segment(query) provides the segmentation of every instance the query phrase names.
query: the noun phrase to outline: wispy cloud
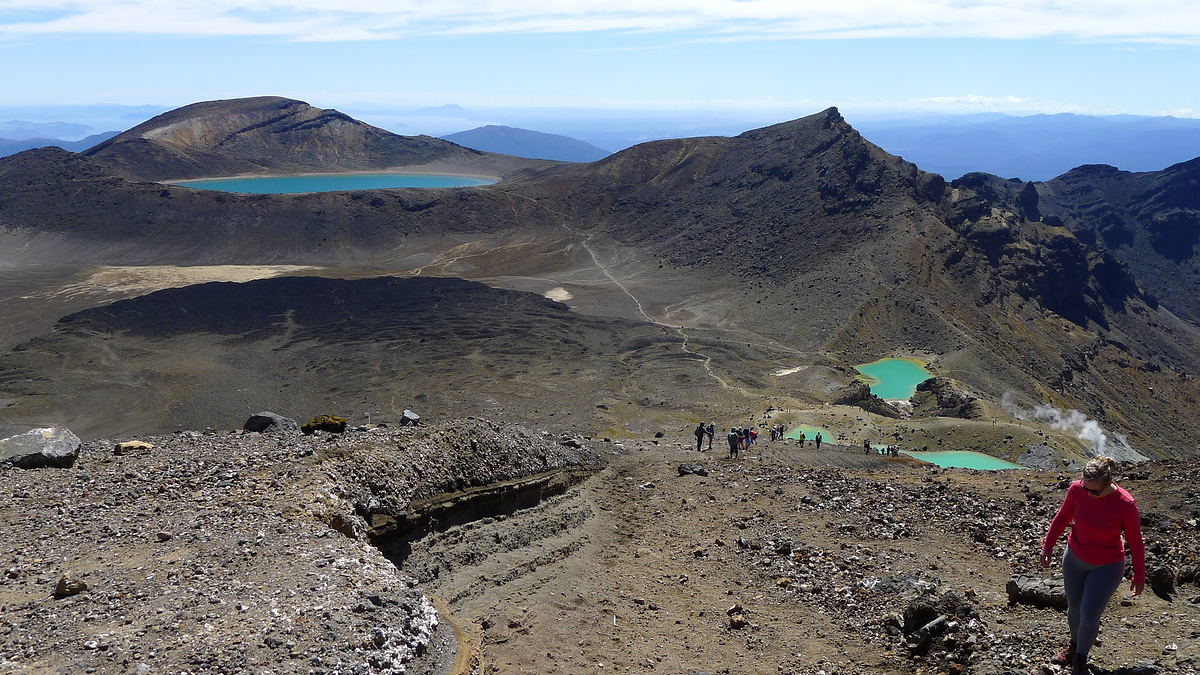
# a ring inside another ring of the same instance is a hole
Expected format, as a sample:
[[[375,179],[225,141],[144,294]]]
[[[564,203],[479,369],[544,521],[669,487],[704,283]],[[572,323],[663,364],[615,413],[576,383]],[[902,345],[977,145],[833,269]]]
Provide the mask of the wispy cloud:
[[[1200,4],[1187,0],[959,0],[359,0],[354,3],[332,0],[0,0],[0,34],[23,37],[50,34],[108,34],[262,36],[301,40],[355,40],[388,39],[417,34],[548,33],[672,31],[703,31],[715,37],[762,36],[792,38],[963,37],[1009,39],[1046,38],[1175,44],[1200,44]]]

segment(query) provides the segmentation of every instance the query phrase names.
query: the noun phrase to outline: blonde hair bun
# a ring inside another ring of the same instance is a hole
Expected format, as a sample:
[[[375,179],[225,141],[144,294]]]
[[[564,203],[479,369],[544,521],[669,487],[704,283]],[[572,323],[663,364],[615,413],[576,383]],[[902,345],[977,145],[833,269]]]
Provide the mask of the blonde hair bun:
[[[1099,456],[1090,460],[1085,467],[1083,474],[1085,481],[1098,481],[1111,482],[1117,466],[1116,461],[1110,456]]]

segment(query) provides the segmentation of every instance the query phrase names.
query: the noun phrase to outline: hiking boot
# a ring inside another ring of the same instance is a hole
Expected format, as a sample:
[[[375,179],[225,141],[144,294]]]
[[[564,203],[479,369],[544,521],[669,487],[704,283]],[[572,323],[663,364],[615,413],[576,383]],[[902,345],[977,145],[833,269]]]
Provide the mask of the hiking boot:
[[[1087,656],[1076,654],[1071,663],[1071,671],[1072,675],[1090,675],[1090,669],[1087,663]]]
[[[1070,665],[1074,663],[1076,654],[1076,648],[1074,643],[1069,643],[1069,644],[1056,653],[1051,659],[1051,662],[1060,665]]]

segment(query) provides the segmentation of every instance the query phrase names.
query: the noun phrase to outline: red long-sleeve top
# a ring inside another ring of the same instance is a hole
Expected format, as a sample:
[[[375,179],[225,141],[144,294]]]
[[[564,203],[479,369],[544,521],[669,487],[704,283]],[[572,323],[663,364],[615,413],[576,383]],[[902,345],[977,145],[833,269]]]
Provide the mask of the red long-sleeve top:
[[[1145,582],[1145,550],[1140,528],[1140,515],[1134,498],[1121,487],[1114,485],[1114,493],[1095,499],[1085,490],[1081,481],[1075,481],[1069,488],[1062,504],[1051,524],[1043,543],[1043,550],[1050,551],[1070,523],[1075,521],[1068,539],[1068,547],[1079,560],[1092,565],[1103,565],[1125,560],[1125,551],[1121,537],[1122,531],[1129,546],[1134,574],[1133,583],[1141,584]]]

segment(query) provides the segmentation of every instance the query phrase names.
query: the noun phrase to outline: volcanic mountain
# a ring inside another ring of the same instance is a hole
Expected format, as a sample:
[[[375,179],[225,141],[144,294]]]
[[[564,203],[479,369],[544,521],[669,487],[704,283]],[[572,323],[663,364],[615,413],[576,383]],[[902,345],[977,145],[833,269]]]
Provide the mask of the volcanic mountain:
[[[1200,426],[1195,375],[1200,372],[1200,332],[1142,289],[1126,261],[1038,210],[1038,187],[1010,194],[970,175],[951,184],[873,146],[834,109],[730,138],[695,138],[644,143],[588,165],[514,163],[497,185],[444,191],[403,189],[303,195],[232,195],[129,180],[254,170],[333,170],[394,164],[405,157],[394,140],[361,132],[357,153],[332,152],[320,139],[353,123],[294,102],[256,99],[188,106],[131,130],[84,157],[49,148],[0,160],[0,215],[10,267],[25,269],[9,312],[22,332],[4,336],[11,346],[50,329],[49,317],[138,293],[108,286],[93,265],[117,266],[139,279],[168,277],[161,266],[306,265],[328,277],[456,276],[558,299],[583,316],[636,321],[655,329],[603,358],[671,366],[629,369],[609,383],[577,385],[563,367],[568,353],[537,340],[523,377],[561,385],[556,396],[534,405],[516,390],[476,381],[496,406],[549,423],[620,434],[650,428],[685,428],[699,418],[755,416],[764,409],[820,410],[856,377],[852,365],[887,356],[920,356],[938,374],[980,402],[970,420],[936,418],[968,408],[935,405],[894,430],[898,436],[1017,455],[1031,432],[999,408],[1001,400],[1079,410],[1150,455],[1186,454]],[[9,392],[8,420],[64,415],[68,405],[54,388],[21,385],[78,365],[81,352],[59,340],[89,325],[94,339],[120,347],[122,372],[147,370],[138,383],[161,381],[165,361],[141,335],[134,346],[116,316],[100,324],[73,319],[7,357],[1,391]],[[186,418],[229,420],[234,414],[230,400],[207,394]],[[364,339],[336,343],[353,369],[373,368]],[[364,378],[355,401],[390,401],[396,384]],[[270,323],[283,331],[306,300],[293,295],[291,307],[264,310]],[[371,311],[358,292],[339,295],[338,310],[352,316]],[[405,139],[424,148],[409,164],[446,162],[437,145]],[[273,367],[253,373],[257,387],[281,389],[284,381]],[[192,381],[201,363],[171,361],[174,382]],[[264,335],[248,323],[242,330],[224,324],[221,335],[257,340]],[[105,359],[92,358],[98,369],[78,384],[133,380],[104,376]],[[1068,434],[1052,441],[1069,454],[1086,450]],[[880,420],[845,425],[847,441]],[[225,118],[237,118],[236,131],[209,129]],[[526,313],[534,304],[509,302],[503,311]],[[445,351],[446,364],[467,363],[460,352]],[[630,330],[613,324],[589,334]],[[155,419],[184,419],[166,409]],[[332,332],[314,338],[333,345]]]
[[[530,165],[528,161],[482,153],[428,136],[400,136],[356,120],[335,110],[315,108],[303,102],[279,97],[261,97],[196,103],[159,115],[84,152],[124,177],[153,181],[244,174],[326,172],[378,170],[402,167],[429,167],[499,173]]]

